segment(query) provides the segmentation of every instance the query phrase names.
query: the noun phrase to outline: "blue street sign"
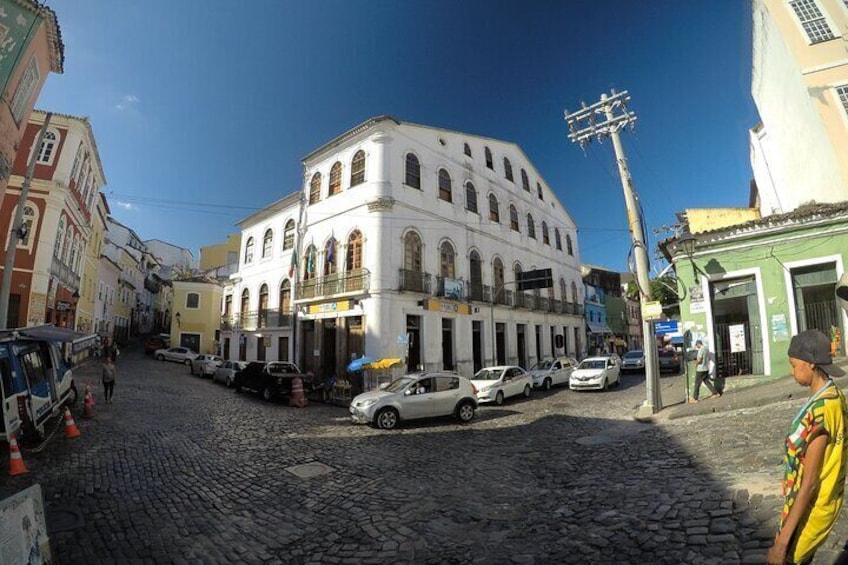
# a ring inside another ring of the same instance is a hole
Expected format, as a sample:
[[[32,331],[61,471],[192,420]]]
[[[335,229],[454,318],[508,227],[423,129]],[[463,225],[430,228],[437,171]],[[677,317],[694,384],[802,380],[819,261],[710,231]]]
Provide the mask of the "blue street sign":
[[[655,334],[659,336],[664,335],[671,333],[679,333],[679,321],[663,321],[661,322],[655,322]]]

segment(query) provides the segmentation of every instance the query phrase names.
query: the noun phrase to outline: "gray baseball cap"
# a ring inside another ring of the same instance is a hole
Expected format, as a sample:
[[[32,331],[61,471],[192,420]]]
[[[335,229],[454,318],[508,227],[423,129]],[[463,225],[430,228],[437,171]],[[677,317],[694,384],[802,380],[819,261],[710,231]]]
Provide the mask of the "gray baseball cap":
[[[824,372],[830,376],[835,377],[840,377],[845,375],[845,371],[834,364],[830,353],[830,341],[826,335],[818,330],[805,330],[792,337],[789,347],[788,352],[789,357],[809,362],[814,364]]]

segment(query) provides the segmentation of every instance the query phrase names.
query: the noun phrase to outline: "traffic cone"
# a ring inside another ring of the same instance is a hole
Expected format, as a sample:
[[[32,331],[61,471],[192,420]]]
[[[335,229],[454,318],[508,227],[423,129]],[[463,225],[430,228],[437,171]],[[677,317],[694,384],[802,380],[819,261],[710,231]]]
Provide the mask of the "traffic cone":
[[[66,405],[65,410],[65,438],[71,439],[78,438],[81,434],[74,421],[69,408]]]
[[[85,385],[84,407],[83,418],[86,419],[91,419],[95,417],[94,408],[95,403],[93,395],[89,384]]]
[[[308,403],[304,391],[303,382],[300,377],[295,377],[292,382],[291,395],[289,405],[295,407],[305,407]]]
[[[15,476],[30,473],[24,462],[21,455],[16,438],[14,434],[9,434],[9,449],[10,453],[9,472],[9,476]]]

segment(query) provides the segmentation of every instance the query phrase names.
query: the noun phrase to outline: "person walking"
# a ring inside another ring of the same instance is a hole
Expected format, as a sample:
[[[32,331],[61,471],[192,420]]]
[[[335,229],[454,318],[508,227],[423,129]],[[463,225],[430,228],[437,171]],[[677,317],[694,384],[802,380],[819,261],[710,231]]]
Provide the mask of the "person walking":
[[[784,443],[783,505],[777,534],[767,556],[768,565],[811,563],[816,550],[824,542],[838,518],[843,503],[846,468],[846,437],[848,421],[848,404],[842,391],[830,378],[846,375],[842,369],[833,364],[828,336],[817,330],[806,330],[793,337],[788,348],[789,362],[795,382],[809,389],[810,397],[792,422]]]
[[[719,397],[723,394],[714,385],[714,380],[710,377],[709,356],[709,347],[699,338],[695,344],[697,348],[695,382],[692,397],[688,402],[696,404],[699,400],[699,395],[702,383],[710,390],[711,394],[708,398]]]
[[[102,382],[104,386],[104,394],[105,402],[111,404],[116,374],[116,367],[111,357],[107,355],[102,369]]]

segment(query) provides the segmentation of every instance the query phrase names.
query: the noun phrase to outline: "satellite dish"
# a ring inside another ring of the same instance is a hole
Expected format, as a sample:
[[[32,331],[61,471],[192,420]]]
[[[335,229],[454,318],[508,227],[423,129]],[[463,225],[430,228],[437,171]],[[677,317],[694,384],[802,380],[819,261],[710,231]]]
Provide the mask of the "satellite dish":
[[[848,273],[844,273],[839,280],[836,286],[836,296],[839,303],[842,308],[848,312]]]

